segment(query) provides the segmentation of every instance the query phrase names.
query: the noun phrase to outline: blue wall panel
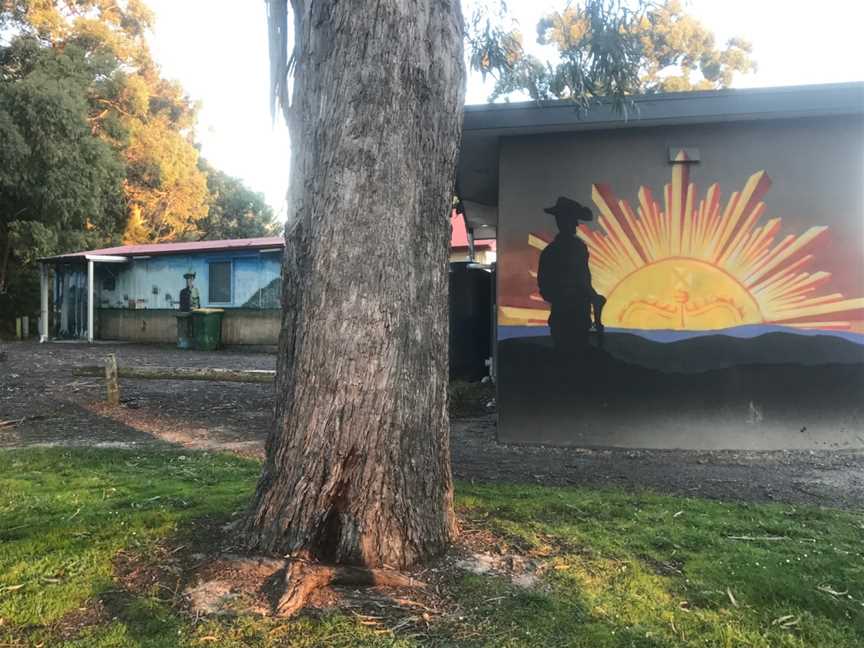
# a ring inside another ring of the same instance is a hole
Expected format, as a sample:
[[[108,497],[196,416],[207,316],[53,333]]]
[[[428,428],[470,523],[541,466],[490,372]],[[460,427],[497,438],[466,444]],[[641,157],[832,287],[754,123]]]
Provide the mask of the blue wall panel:
[[[249,308],[258,309],[279,308],[279,296],[281,292],[281,255],[277,253],[253,253],[229,254],[209,253],[162,256],[134,259],[126,264],[97,264],[97,303],[100,308],[179,309],[179,294],[186,284],[183,274],[195,272],[195,286],[198,290],[202,306],[216,306],[226,308]],[[232,263],[230,303],[217,303],[210,300],[209,289],[209,262],[228,261]]]

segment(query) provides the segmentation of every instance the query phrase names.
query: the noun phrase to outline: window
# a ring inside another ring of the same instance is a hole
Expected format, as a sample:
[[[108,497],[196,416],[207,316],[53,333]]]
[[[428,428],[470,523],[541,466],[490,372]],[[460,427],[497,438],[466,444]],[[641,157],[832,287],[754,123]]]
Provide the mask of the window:
[[[109,268],[96,266],[96,279],[100,282],[102,291],[115,291],[116,289],[115,275]]]
[[[209,262],[209,303],[231,303],[231,275],[232,265],[230,261]]]

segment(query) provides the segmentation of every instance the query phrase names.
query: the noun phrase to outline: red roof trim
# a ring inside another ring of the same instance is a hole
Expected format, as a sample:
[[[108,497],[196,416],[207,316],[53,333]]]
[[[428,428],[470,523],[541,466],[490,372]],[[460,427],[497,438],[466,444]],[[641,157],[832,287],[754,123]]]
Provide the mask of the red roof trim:
[[[200,252],[278,249],[285,247],[282,236],[235,239],[128,245],[77,252],[43,258],[42,261],[57,261],[82,259],[88,255],[119,256],[148,256]],[[464,216],[454,212],[451,218],[451,249],[460,250],[467,250],[469,246]],[[475,250],[496,250],[496,241],[492,239],[481,239],[475,241]]]
[[[91,255],[124,256],[142,256],[172,254],[188,252],[203,252],[247,250],[276,249],[284,247],[284,241],[281,236],[240,239],[176,242],[172,243],[145,244],[127,245],[72,253],[46,258],[42,260],[72,260]]]
[[[463,213],[459,214],[454,210],[451,215],[451,239],[450,244],[451,250],[469,250],[469,245],[466,225]],[[474,246],[476,250],[496,250],[496,241],[493,239],[475,239]]]
[[[496,249],[496,241],[492,239],[475,240],[475,250],[480,251],[486,250],[495,251]],[[451,246],[451,250],[461,251],[463,250],[467,251],[470,247],[467,245]]]

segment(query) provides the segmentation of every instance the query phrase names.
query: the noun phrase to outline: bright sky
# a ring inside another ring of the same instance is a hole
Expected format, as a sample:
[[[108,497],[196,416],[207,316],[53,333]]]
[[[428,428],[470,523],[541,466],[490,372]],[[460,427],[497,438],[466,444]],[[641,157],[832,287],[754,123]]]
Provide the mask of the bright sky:
[[[284,215],[284,197],[288,182],[289,142],[284,124],[273,125],[270,117],[268,51],[264,0],[147,0],[158,17],[151,41],[155,56],[166,76],[180,81],[191,97],[201,103],[197,140],[201,143],[204,156],[217,167],[244,180],[251,188],[263,192],[276,211]],[[735,35],[751,41],[759,72],[735,80],[734,87],[793,85],[864,80],[864,39],[860,33],[864,17],[864,3],[859,0],[822,0],[817,4],[796,0],[685,0],[688,11],[713,30],[719,43]],[[562,8],[567,0],[509,0],[508,7],[523,31],[529,51],[539,55],[543,50],[533,43],[534,28],[539,18],[550,10]],[[468,103],[484,103],[491,86],[473,77],[469,80]]]

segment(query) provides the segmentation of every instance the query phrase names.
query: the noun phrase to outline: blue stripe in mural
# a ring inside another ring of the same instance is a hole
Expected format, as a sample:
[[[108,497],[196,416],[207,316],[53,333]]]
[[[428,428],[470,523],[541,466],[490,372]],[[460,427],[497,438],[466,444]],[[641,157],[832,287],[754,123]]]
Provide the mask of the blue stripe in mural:
[[[864,334],[833,330],[803,329],[774,325],[747,325],[727,329],[692,331],[668,330],[649,330],[606,327],[606,334],[621,333],[635,335],[654,342],[665,343],[671,343],[695,338],[718,335],[742,339],[750,339],[772,333],[784,333],[808,337],[819,336],[828,336],[843,339],[857,344],[864,345]],[[497,326],[498,340],[550,336],[548,326]]]

